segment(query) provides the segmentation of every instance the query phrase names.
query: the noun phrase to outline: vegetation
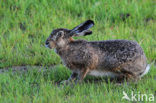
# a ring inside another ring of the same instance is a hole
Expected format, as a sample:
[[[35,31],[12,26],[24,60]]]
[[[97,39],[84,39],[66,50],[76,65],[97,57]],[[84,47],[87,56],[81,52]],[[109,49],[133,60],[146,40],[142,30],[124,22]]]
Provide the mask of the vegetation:
[[[124,91],[130,95],[133,90],[135,93],[142,92],[140,93],[152,94],[156,96],[156,68],[153,63],[152,63],[150,73],[143,78],[138,84],[131,83],[128,85],[125,83],[124,85],[118,86],[114,83],[110,82],[106,83],[104,79],[102,82],[97,82],[94,78],[90,80],[90,77],[87,77],[84,83],[75,86],[71,88],[70,86],[58,86],[57,83],[68,78],[70,71],[65,68],[62,64],[60,59],[55,52],[44,47],[45,40],[49,35],[53,29],[58,28],[66,28],[71,29],[75,26],[88,19],[91,19],[95,21],[95,25],[92,29],[94,34],[84,37],[78,37],[74,39],[85,39],[90,41],[95,40],[125,39],[137,41],[143,49],[147,57],[148,63],[152,62],[156,60],[156,8],[154,0],[0,0],[0,67],[1,69],[14,66],[36,65],[49,66],[54,65],[58,65],[51,70],[38,72],[38,70],[34,69],[30,71],[22,73],[12,73],[11,71],[6,73],[0,74],[0,102],[4,103],[12,102],[10,103],[21,102],[37,102],[35,103],[44,102],[42,103],[49,102],[55,103],[56,102],[87,103],[100,103],[104,102],[107,103],[130,102],[126,100],[122,100],[123,92]]]

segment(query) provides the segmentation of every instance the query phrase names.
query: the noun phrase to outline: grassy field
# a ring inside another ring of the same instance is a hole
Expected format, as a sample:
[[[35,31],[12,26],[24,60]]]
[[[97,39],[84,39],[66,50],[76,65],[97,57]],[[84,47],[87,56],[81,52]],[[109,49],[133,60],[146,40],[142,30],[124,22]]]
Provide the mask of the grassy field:
[[[8,67],[11,69],[13,66],[40,65],[45,66],[58,65],[53,68],[51,68],[47,71],[38,72],[38,70],[34,69],[30,71],[22,73],[19,72],[15,73],[9,72],[0,74],[0,103],[19,103],[23,102],[28,103],[32,102],[39,103],[39,102],[46,103],[46,102],[57,103],[67,102],[72,103],[121,103],[130,102],[127,100],[122,100],[123,92],[124,90],[130,97],[132,90],[137,94],[152,94],[156,97],[156,68],[152,62],[156,60],[156,2],[153,0],[86,0],[0,0],[0,68],[2,69]],[[74,38],[77,39],[85,39],[90,41],[95,40],[125,39],[137,41],[143,49],[148,59],[148,63],[152,63],[150,73],[144,77],[138,84],[132,84],[118,86],[108,80],[108,84],[103,80],[102,82],[98,82],[93,78],[87,77],[83,83],[72,88],[69,86],[58,86],[57,83],[68,78],[71,72],[63,66],[59,57],[55,53],[55,52],[44,47],[45,40],[54,28],[66,28],[70,29],[88,19],[91,19],[95,21],[95,26],[92,28],[93,34],[89,36]],[[143,102],[147,102],[145,99]]]

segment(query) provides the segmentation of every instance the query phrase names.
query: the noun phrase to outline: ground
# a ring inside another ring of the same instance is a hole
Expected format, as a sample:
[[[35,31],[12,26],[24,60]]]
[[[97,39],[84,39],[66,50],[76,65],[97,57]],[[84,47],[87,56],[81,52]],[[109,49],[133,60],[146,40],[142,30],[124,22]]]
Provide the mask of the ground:
[[[37,103],[41,102],[45,103],[46,102],[60,103],[65,102],[70,103],[112,103],[129,102],[128,100],[122,99],[123,95],[123,90],[130,98],[133,91],[136,96],[137,100],[129,100],[132,102],[138,102],[141,94],[147,94],[148,100],[145,99],[141,102],[150,102],[149,97],[154,94],[156,100],[156,69],[155,65],[156,55],[156,8],[154,0],[90,0],[86,1],[80,0],[32,0],[1,0],[0,3],[0,68],[4,70],[9,67],[9,71],[0,73],[0,102],[5,103],[12,102],[10,103],[33,102]],[[151,64],[150,72],[141,79],[137,84],[133,83],[128,84],[117,85],[113,82],[110,82],[109,77],[106,81],[105,78],[96,79],[92,77],[87,77],[83,83],[75,86],[74,87],[58,85],[60,81],[67,79],[71,72],[67,68],[62,65],[61,59],[57,56],[55,52],[44,47],[45,40],[54,28],[65,28],[70,29],[83,22],[88,19],[93,19],[96,25],[92,28],[93,34],[85,37],[77,37],[73,39],[84,39],[89,41],[98,40],[124,39],[137,41],[141,46],[146,54],[148,63]],[[12,71],[13,66],[25,66],[30,69],[24,71]]]

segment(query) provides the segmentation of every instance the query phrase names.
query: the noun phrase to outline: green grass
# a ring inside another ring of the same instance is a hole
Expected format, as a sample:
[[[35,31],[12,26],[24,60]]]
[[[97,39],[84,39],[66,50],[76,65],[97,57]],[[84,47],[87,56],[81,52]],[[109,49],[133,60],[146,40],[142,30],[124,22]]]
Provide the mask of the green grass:
[[[69,70],[65,69],[62,65],[58,65],[51,70],[38,72],[37,68],[29,71],[21,73],[22,72],[16,72],[12,73],[11,71],[8,73],[4,73],[0,75],[1,80],[0,81],[0,102],[3,103],[28,103],[32,102],[39,103],[128,103],[130,102],[126,100],[122,100],[123,95],[122,92],[124,91],[130,96],[132,91],[136,94],[140,93],[141,94],[147,94],[149,97],[149,93],[154,95],[156,91],[156,84],[155,79],[156,79],[154,67],[152,65],[152,68],[150,74],[145,76],[143,79],[136,84],[130,83],[128,86],[125,82],[125,84],[119,86],[112,82],[110,82],[106,83],[103,79],[103,82],[99,81],[99,82],[88,76],[82,84],[75,85],[74,87],[68,86],[58,85],[58,81],[59,82],[68,78],[70,73]],[[143,102],[147,103],[146,101]]]
[[[94,103],[97,102],[101,103],[104,102],[108,103],[127,102],[121,100],[123,90],[130,94],[132,91],[144,93],[156,93],[156,68],[153,63],[150,73],[146,76],[136,85],[133,84],[129,85],[116,86],[115,84],[111,83],[100,82],[96,83],[83,83],[72,88],[67,86],[63,87],[58,87],[55,83],[59,81],[67,79],[70,74],[70,72],[61,65],[61,61],[59,57],[55,53],[55,52],[44,47],[45,40],[49,35],[53,29],[58,28],[66,28],[71,29],[82,22],[88,19],[91,19],[95,21],[95,25],[92,29],[94,33],[90,36],[74,38],[77,39],[85,39],[90,41],[95,40],[125,39],[137,41],[143,49],[147,57],[148,63],[150,63],[156,60],[156,8],[154,0],[0,0],[0,68],[16,66],[29,65],[41,65],[45,66],[56,65],[60,65],[55,69],[48,72],[38,72],[33,70],[27,73],[6,73],[0,74],[0,102],[4,103],[13,102],[72,102],[70,103],[77,102],[90,102]],[[121,15],[130,14],[128,18],[123,21]]]

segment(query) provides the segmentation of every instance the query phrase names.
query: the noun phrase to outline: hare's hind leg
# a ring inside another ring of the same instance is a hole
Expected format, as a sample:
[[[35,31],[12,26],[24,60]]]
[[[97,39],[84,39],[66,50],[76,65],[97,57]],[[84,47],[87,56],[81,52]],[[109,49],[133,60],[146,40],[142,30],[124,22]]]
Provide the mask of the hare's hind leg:
[[[141,78],[139,76],[133,75],[128,75],[126,78],[127,83],[128,82],[131,82],[136,84]]]
[[[118,83],[122,83],[121,84],[125,82],[127,82],[128,85],[130,82],[135,83],[137,83],[138,79],[139,81],[140,79],[141,78],[133,74],[129,73],[126,73],[122,74],[116,78],[116,82]]]

